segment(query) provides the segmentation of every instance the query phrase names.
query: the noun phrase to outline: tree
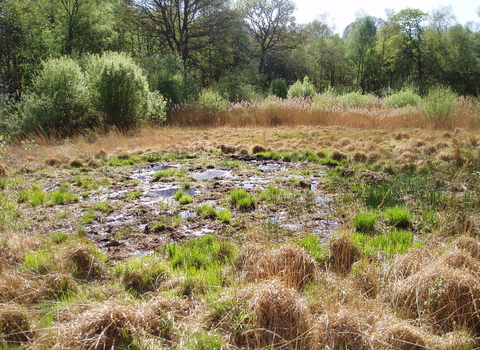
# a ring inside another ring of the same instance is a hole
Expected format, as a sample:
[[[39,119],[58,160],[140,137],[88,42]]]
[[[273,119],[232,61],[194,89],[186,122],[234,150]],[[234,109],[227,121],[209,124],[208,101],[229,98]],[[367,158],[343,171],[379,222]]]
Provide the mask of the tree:
[[[425,61],[424,28],[423,23],[427,17],[427,14],[417,9],[412,9],[408,8],[400,11],[394,18],[399,25],[403,35],[402,50],[403,57],[407,60],[405,68],[409,71],[410,75],[414,77],[415,80],[421,84],[424,82],[424,59]]]
[[[319,18],[306,25],[303,29],[302,36],[304,39],[304,45],[296,51],[297,60],[303,59],[305,70],[297,69],[299,78],[307,74],[318,91],[323,91],[328,88],[344,84],[347,78],[344,41],[338,35],[333,33],[333,27],[328,25],[325,18]]]
[[[36,73],[40,68],[42,60],[51,55],[55,55],[55,50],[52,44],[53,40],[50,26],[47,20],[44,4],[40,2],[31,0],[4,0],[0,2],[0,92],[12,95],[19,96],[24,88],[30,86]]]
[[[294,45],[288,43],[288,38],[295,25],[293,14],[295,10],[295,4],[290,0],[244,0],[239,3],[239,7],[244,17],[244,23],[250,34],[255,44],[259,62],[259,72],[265,73],[267,55],[275,50],[280,51],[294,47]]]
[[[347,39],[347,44],[348,56],[353,64],[355,79],[355,85],[361,88],[363,92],[370,91],[368,92],[374,91],[376,87],[377,75],[376,49],[377,37],[377,30],[375,21],[370,15],[356,20],[351,27]]]
[[[162,48],[179,55],[185,64],[191,60],[195,60],[194,54],[202,50],[211,43],[215,41],[216,36],[222,34],[220,33],[230,27],[232,15],[226,1],[222,0],[138,0],[135,4],[137,8],[141,11],[144,20],[142,24],[160,39],[159,44],[165,46]]]
[[[51,12],[50,16],[54,19],[54,22],[60,43],[62,54],[70,55],[75,54],[79,55],[86,52],[91,53],[100,53],[111,48],[111,43],[116,34],[114,29],[115,23],[115,10],[120,5],[117,1],[71,0],[52,0]]]

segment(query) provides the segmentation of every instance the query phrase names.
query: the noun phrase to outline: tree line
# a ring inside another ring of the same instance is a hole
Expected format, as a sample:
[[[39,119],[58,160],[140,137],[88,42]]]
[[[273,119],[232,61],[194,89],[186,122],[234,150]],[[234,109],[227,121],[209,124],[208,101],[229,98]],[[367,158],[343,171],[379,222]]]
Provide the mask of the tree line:
[[[196,99],[201,89],[208,88],[216,91],[230,101],[260,98],[274,89],[279,96],[286,89],[277,89],[283,84],[290,85],[307,77],[318,93],[333,88],[340,92],[356,91],[384,96],[407,87],[425,95],[430,88],[439,85],[447,86],[457,94],[478,96],[480,85],[480,29],[475,23],[463,25],[456,22],[450,7],[444,7],[429,13],[409,8],[397,12],[387,11],[386,18],[376,18],[363,13],[347,27],[342,35],[337,34],[325,16],[303,25],[296,24],[294,16],[295,6],[291,0],[238,0],[233,3],[227,0],[2,0],[0,4],[0,96],[20,100],[31,93],[46,62],[63,57],[74,59],[81,65],[84,58],[111,52],[121,53],[141,68],[151,91],[157,91],[172,105]]]

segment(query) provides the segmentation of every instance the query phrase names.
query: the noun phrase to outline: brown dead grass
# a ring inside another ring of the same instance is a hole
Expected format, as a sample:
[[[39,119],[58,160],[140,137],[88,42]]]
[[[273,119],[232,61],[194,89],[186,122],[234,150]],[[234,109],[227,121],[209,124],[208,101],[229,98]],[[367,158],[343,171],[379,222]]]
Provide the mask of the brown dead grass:
[[[79,242],[66,246],[59,254],[59,263],[66,265],[66,267],[76,278],[90,279],[94,279],[101,276],[105,271],[105,267],[102,261],[99,260],[97,255],[96,248],[89,244]]]
[[[352,265],[361,258],[361,254],[357,248],[353,244],[350,240],[347,235],[342,235],[331,238],[329,241],[330,259],[331,266],[334,270],[344,274],[350,272]]]
[[[314,259],[302,248],[290,246],[283,246],[278,249],[271,249],[255,246],[246,249],[241,256],[242,264],[248,280],[257,282],[266,280],[275,279],[282,282],[287,286],[298,290],[302,289],[304,285],[312,280],[317,269],[317,265]]]
[[[434,349],[438,348],[433,344],[432,336],[425,331],[405,321],[399,320],[393,317],[385,317],[375,324],[374,330],[371,335],[373,349],[410,350],[417,350]]]
[[[480,280],[477,274],[479,262],[471,256],[468,252],[455,249],[447,252],[433,261],[427,262],[419,269],[404,279],[399,280],[392,285],[389,298],[394,305],[404,312],[405,316],[413,319],[424,318],[430,321],[440,331],[449,332],[464,327],[478,333],[480,329]]]
[[[90,309],[78,315],[78,317],[67,323],[59,326],[59,334],[56,340],[54,349],[61,349],[66,348],[103,350],[116,348],[130,344],[132,335],[135,331],[138,316],[138,312],[133,306],[120,305],[113,302],[97,304],[91,305]]]
[[[29,310],[27,308],[16,303],[8,303],[4,304],[0,304],[0,334],[2,334],[5,341],[13,345],[26,342],[32,339],[34,335],[34,331],[32,329]]]
[[[254,320],[253,329],[247,331],[246,335],[249,344],[255,348],[271,347],[277,349],[299,349],[306,348],[310,349],[315,348],[313,332],[313,320],[306,305],[306,302],[297,291],[292,288],[287,287],[281,282],[272,279],[271,281],[257,285],[250,290],[249,308],[253,310]]]

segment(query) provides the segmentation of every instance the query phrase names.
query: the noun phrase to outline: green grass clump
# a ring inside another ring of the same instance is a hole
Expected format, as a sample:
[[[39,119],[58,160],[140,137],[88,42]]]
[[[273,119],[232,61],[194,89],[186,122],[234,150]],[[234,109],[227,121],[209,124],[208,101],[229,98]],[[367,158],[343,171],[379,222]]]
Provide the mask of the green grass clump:
[[[217,211],[217,217],[221,222],[226,224],[230,223],[231,219],[231,215],[229,210],[227,209],[223,209],[219,211]]]
[[[260,193],[260,200],[267,202],[267,203],[277,205],[281,203],[282,198],[284,195],[284,191],[272,185],[269,185],[265,190]]]
[[[256,199],[245,190],[243,189],[234,189],[230,194],[230,200],[231,204],[239,209],[239,210],[244,211],[249,211],[254,209],[256,204]]]
[[[51,267],[53,259],[53,252],[49,250],[41,250],[39,251],[31,251],[26,253],[24,260],[23,265],[27,270],[40,274],[44,274],[48,273]]]
[[[26,203],[33,207],[44,204],[46,201],[46,193],[41,190],[37,185],[34,185],[31,190],[24,189],[20,192],[19,196],[18,201],[22,203]]]
[[[198,207],[196,211],[198,215],[199,215],[204,219],[214,219],[216,218],[218,213],[217,212],[216,208],[209,205],[203,205],[199,207]]]
[[[135,154],[123,154],[116,157],[117,158],[112,158],[107,164],[107,165],[112,166],[119,166],[117,167],[132,165],[139,164],[144,162],[146,161],[139,156]]]
[[[110,211],[110,206],[105,202],[99,202],[94,205],[94,209],[101,212],[106,213]]]
[[[393,232],[381,235],[367,235],[360,233],[354,233],[352,236],[352,242],[364,255],[374,255],[380,253],[392,258],[395,254],[403,254],[410,248],[414,246],[420,247],[421,243],[415,244],[413,242],[413,234],[411,231],[403,230],[394,230]]]
[[[368,233],[372,233],[374,230],[375,226],[377,222],[377,215],[373,213],[363,212],[365,213],[359,213],[353,220],[353,225],[355,229],[357,232]]]
[[[180,189],[175,193],[174,197],[179,203],[183,205],[191,203],[193,199],[192,198],[184,189]]]
[[[301,247],[305,248],[310,255],[318,262],[325,261],[329,256],[329,250],[323,245],[321,240],[318,234],[310,234],[303,237],[297,242]]]
[[[62,188],[51,193],[49,196],[50,201],[50,205],[59,205],[68,203],[77,202],[79,198],[75,195],[71,193],[65,192]]]
[[[124,199],[128,200],[131,199],[135,199],[139,197],[140,197],[141,193],[139,190],[136,190],[136,191],[129,193],[125,195]]]
[[[85,225],[88,225],[95,221],[97,217],[97,214],[91,207],[84,212],[80,218],[80,222]]]
[[[138,258],[134,258],[124,263],[119,264],[114,267],[114,272],[117,277],[119,277],[127,290],[134,293],[143,293],[155,290],[169,277],[168,268],[165,263],[156,255],[149,256]]]
[[[409,210],[405,208],[400,206],[395,206],[397,207],[389,208],[385,211],[384,215],[387,225],[392,226],[399,228],[408,228],[411,224],[411,214]]]
[[[169,182],[179,179],[177,180],[185,181],[187,178],[187,174],[183,172],[179,171],[175,169],[165,169],[167,170],[160,171],[154,174],[152,180],[154,182],[159,182],[157,181],[165,182]]]
[[[180,295],[189,297],[196,294],[210,294],[219,295],[221,288],[229,281],[222,279],[222,268],[233,261],[235,253],[235,248],[232,242],[222,241],[211,235],[207,235],[181,244],[168,244],[165,249],[172,268],[175,272],[184,276],[179,291]]]
[[[95,179],[91,178],[86,178],[81,176],[77,176],[76,181],[75,180],[76,185],[83,187],[89,190],[96,189],[98,188],[98,183]]]

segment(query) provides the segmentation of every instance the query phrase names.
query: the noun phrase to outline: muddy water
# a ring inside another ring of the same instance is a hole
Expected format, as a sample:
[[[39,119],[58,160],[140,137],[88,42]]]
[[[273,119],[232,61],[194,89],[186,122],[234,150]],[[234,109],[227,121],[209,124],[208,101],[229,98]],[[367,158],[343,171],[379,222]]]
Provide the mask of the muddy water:
[[[316,177],[306,175],[301,171],[308,165],[299,163],[275,161],[248,161],[242,163],[240,167],[225,168],[213,166],[204,168],[187,163],[171,164],[156,164],[152,166],[140,167],[125,174],[130,185],[125,187],[117,186],[108,192],[89,198],[91,202],[106,201],[116,204],[112,210],[86,227],[87,231],[100,247],[115,257],[135,256],[139,257],[149,255],[165,242],[210,234],[229,232],[233,235],[237,235],[235,225],[223,224],[216,220],[202,218],[196,213],[197,208],[206,204],[219,210],[230,205],[226,197],[234,188],[243,188],[259,198],[259,193],[271,184],[286,191],[298,191],[299,195],[310,199],[310,207],[308,212],[300,212],[288,203],[281,203],[276,209],[258,200],[256,210],[248,214],[231,209],[232,224],[239,220],[246,220],[258,227],[264,225],[266,230],[279,230],[295,232],[316,233],[325,240],[341,225],[341,220],[336,217],[332,199],[319,189],[319,175],[325,170],[320,167],[313,169]],[[186,172],[189,184],[189,188],[183,188],[182,180],[167,182],[152,182],[155,173],[171,168],[182,168],[181,172]],[[193,198],[192,204],[182,205],[174,198],[177,191],[182,189]],[[138,197],[126,200],[128,193],[138,192]],[[292,183],[298,184],[292,190]]]

